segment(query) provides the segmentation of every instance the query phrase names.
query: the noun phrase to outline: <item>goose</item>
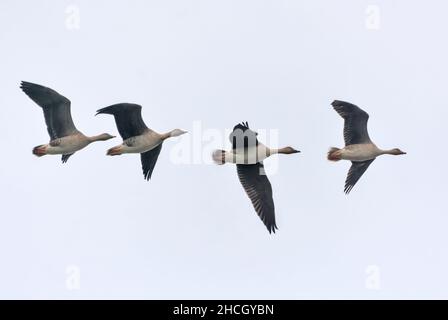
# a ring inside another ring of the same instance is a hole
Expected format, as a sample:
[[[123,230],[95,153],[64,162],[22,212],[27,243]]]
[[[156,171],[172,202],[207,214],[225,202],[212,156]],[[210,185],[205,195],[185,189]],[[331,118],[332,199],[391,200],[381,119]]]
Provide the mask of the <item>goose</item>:
[[[86,147],[93,142],[109,140],[116,137],[106,133],[95,136],[89,137],[77,130],[72,119],[71,112],[71,104],[70,100],[51,89],[40,85],[24,81],[22,81],[20,87],[24,93],[42,108],[50,139],[50,143],[40,145],[33,148],[32,152],[35,156],[40,157],[47,155],[62,155],[62,163],[66,163],[71,156],[76,152]]]
[[[331,161],[348,160],[352,162],[345,182],[344,193],[349,194],[357,182],[376,158],[381,155],[402,155],[407,154],[398,148],[387,150],[383,150],[377,147],[370,139],[367,128],[367,124],[369,117],[368,113],[355,105],[344,101],[335,100],[332,105],[335,110],[344,120],[344,133],[345,147],[341,149],[334,147],[330,148],[326,158]]]
[[[128,153],[139,153],[141,156],[141,161],[144,179],[149,181],[161,150],[163,142],[169,138],[180,136],[188,132],[179,129],[175,129],[163,134],[158,133],[147,127],[142,118],[141,113],[142,108],[140,105],[128,103],[119,103],[98,110],[96,115],[101,114],[108,114],[113,115],[119,132],[123,140],[122,144],[109,149],[107,155],[112,156],[116,156]]]
[[[263,160],[274,154],[292,154],[301,152],[291,147],[286,147],[278,149],[271,149],[258,141],[257,136],[258,134],[250,129],[248,122],[244,122],[235,126],[229,137],[232,147],[232,151],[215,150],[212,155],[214,162],[219,165],[230,163],[236,164],[238,177],[256,212],[270,233],[274,233],[278,229],[275,220],[275,210],[272,189],[270,182],[264,170]]]

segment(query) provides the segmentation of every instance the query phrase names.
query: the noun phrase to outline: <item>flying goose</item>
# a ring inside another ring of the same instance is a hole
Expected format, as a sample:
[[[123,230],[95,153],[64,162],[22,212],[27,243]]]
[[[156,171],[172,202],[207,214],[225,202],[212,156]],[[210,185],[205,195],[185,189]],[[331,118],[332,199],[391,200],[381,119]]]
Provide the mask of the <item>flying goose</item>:
[[[360,108],[353,104],[342,101],[336,100],[331,104],[335,110],[344,120],[344,133],[345,147],[341,149],[333,147],[329,150],[327,157],[329,161],[350,160],[352,164],[345,182],[344,192],[348,194],[371,164],[378,156],[386,154],[393,155],[402,155],[407,153],[397,148],[386,150],[379,149],[371,140],[368,133],[367,126],[369,115]]]
[[[38,157],[46,155],[62,155],[62,162],[66,163],[70,157],[76,152],[84,148],[93,142],[100,141],[106,141],[115,137],[106,133],[96,136],[88,137],[76,129],[71,116],[71,104],[70,100],[51,89],[40,85],[22,81],[20,88],[36,103],[43,109],[45,120],[50,138],[50,143],[37,146],[33,149],[32,153]]]
[[[143,121],[141,114],[142,107],[140,105],[127,103],[120,103],[98,110],[96,114],[109,114],[114,116],[119,133],[123,139],[123,143],[108,150],[106,155],[115,156],[127,153],[140,153],[144,178],[148,180],[150,179],[162,147],[162,143],[168,138],[180,136],[188,132],[179,129],[175,129],[167,133],[160,134],[148,128]]]
[[[300,152],[291,147],[286,147],[278,149],[271,149],[259,142],[257,138],[258,134],[250,129],[247,122],[236,125],[229,137],[232,147],[232,151],[216,150],[213,153],[213,159],[215,163],[221,165],[227,163],[231,163],[236,164],[238,177],[242,185],[251,201],[256,212],[270,233],[277,229],[275,218],[275,210],[271,185],[264,170],[263,160],[274,154],[292,154]]]

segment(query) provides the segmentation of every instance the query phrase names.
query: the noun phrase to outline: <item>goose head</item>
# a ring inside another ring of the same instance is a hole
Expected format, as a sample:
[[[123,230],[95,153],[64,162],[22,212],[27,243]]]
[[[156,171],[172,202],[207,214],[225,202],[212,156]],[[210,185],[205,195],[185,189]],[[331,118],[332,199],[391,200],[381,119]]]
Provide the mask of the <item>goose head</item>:
[[[92,140],[95,141],[106,141],[114,138],[117,137],[107,133],[102,133],[104,134],[101,134],[97,136],[92,137]]]
[[[291,154],[300,153],[300,151],[293,148],[294,147],[287,146],[289,147],[282,148],[279,153],[287,154]]]
[[[390,152],[391,155],[403,155],[407,153],[403,151],[398,148],[393,148],[395,149],[391,149]]]
[[[177,137],[187,133],[188,132],[180,129],[175,129],[173,130],[169,133],[169,137]]]

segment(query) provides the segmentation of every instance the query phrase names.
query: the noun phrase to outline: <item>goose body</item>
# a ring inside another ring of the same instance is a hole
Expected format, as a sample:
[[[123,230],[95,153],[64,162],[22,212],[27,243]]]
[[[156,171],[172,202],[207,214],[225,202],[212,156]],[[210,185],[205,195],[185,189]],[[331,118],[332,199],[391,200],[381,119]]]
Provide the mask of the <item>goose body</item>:
[[[129,138],[123,141],[120,149],[121,153],[144,153],[148,151],[152,150],[158,146],[164,141],[164,137],[160,134],[156,132],[151,130],[147,130],[141,135]]]
[[[72,154],[78,151],[83,149],[91,143],[90,139],[81,133],[80,132],[75,134],[53,140],[47,145],[45,145],[46,149],[46,154],[52,155],[67,154]]]
[[[357,106],[344,101],[335,100],[332,105],[335,110],[344,120],[344,134],[345,146],[343,149],[332,147],[328,153],[327,159],[331,161],[348,160],[353,163],[350,169],[345,183],[344,192],[348,194],[370,165],[377,157],[385,154],[394,155],[401,155],[406,153],[397,148],[386,150],[378,148],[371,140],[368,133],[367,126],[369,115],[363,110]]]
[[[233,149],[229,151],[225,151],[223,159],[225,163],[242,164],[255,164],[264,160],[272,154],[270,149],[263,144],[259,143],[258,145],[254,147]]]
[[[45,121],[50,138],[50,142],[47,144],[39,145],[33,149],[33,154],[39,157],[46,155],[62,155],[62,163],[67,162],[70,156],[76,152],[83,149],[93,142],[100,141],[106,141],[115,137],[106,133],[95,136],[89,137],[80,132],[75,126],[71,114],[71,104],[70,100],[51,89],[37,84],[22,81],[21,88],[24,92],[27,95],[43,109]]]
[[[123,143],[108,150],[106,155],[115,156],[126,154],[140,154],[143,173],[145,179],[148,180],[150,179],[162,147],[163,142],[167,139],[172,137],[176,137],[186,133],[186,131],[175,129],[167,133],[163,134],[158,133],[147,127],[142,118],[141,113],[142,108],[139,104],[121,103],[97,110],[97,114],[108,114],[113,115],[119,132],[123,139]]]
[[[379,149],[375,144],[371,143],[367,143],[365,144],[359,144],[349,145],[341,149],[340,150],[340,156],[341,160],[360,161],[365,161],[373,159],[383,154],[383,150]]]
[[[220,150],[213,151],[213,159],[216,163],[221,165],[227,163],[236,164],[238,177],[256,212],[270,233],[276,231],[277,227],[275,219],[275,209],[271,184],[264,170],[263,161],[273,154],[291,154],[300,152],[291,147],[287,147],[279,149],[270,149],[258,141],[256,132],[251,131],[247,122],[235,126],[229,138],[232,144],[232,150],[228,151]]]

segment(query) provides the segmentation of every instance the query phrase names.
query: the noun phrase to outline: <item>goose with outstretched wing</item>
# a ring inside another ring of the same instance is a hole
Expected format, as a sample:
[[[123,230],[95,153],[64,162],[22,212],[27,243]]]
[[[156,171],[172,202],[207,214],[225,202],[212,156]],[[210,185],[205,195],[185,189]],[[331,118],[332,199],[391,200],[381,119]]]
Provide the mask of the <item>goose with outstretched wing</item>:
[[[187,132],[176,128],[169,132],[162,134],[158,133],[153,130],[148,128],[144,122],[141,114],[142,108],[140,105],[128,103],[120,103],[98,110],[96,114],[109,114],[114,116],[117,128],[123,140],[123,143],[108,150],[106,155],[115,156],[130,153],[136,153],[141,155],[141,161],[144,179],[148,180],[150,179],[162,147],[163,142],[167,139],[185,134]]]
[[[387,150],[383,150],[377,147],[371,140],[368,133],[367,126],[369,116],[364,110],[353,104],[343,101],[336,100],[331,104],[335,110],[344,120],[344,134],[345,146],[343,149],[332,147],[327,155],[328,160],[332,161],[347,160],[352,162],[345,184],[344,191],[348,195],[355,185],[371,164],[378,156],[387,154],[392,155],[402,155],[406,153],[397,148]]]
[[[71,114],[71,102],[65,97],[61,95],[52,89],[33,83],[22,81],[20,87],[24,93],[42,108],[50,139],[50,143],[37,146],[33,149],[32,153],[39,157],[46,155],[62,155],[62,162],[66,163],[70,157],[76,152],[84,148],[93,142],[100,141],[106,141],[115,137],[106,133],[90,137],[86,136],[75,127]]]
[[[244,122],[235,126],[229,138],[232,145],[232,150],[228,151],[222,150],[215,150],[213,153],[213,160],[220,165],[227,163],[231,163],[236,164],[238,177],[256,212],[270,233],[276,231],[277,227],[275,217],[275,208],[273,198],[272,186],[265,172],[263,164],[263,160],[274,154],[292,154],[300,152],[291,147],[287,147],[278,149],[271,149],[258,141],[257,137],[257,133],[251,130],[247,122]]]

